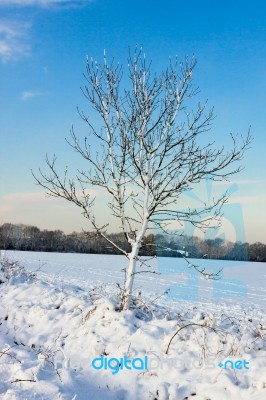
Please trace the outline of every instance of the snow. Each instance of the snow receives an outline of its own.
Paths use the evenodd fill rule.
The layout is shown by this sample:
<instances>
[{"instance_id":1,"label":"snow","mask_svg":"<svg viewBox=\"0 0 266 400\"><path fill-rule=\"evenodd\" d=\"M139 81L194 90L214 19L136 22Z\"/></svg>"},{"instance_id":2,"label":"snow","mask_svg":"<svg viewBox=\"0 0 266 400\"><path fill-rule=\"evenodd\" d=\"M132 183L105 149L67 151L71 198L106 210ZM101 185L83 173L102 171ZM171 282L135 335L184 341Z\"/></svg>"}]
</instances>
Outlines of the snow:
<instances>
[{"instance_id":1,"label":"snow","mask_svg":"<svg viewBox=\"0 0 266 400\"><path fill-rule=\"evenodd\" d=\"M258 263L223 262L211 260L196 260L211 269L223 267L222 285L198 278L182 259L159 259L153 262L152 268L163 275L137 274L135 283L136 307L132 310L121 312L117 311L119 289L115 283L123 283L124 258L119 256L18 252L5 252L9 259L17 260L27 270L20 270L16 263L10 275L4 274L0 288L0 400L28 399L47 400L61 399L66 400L110 399L125 400L183 400L187 399L204 400L238 399L249 400L262 400L266 398L266 341L265 294L266 266ZM129 359L149 357L149 369L145 371L123 369L114 375L110 369L96 370L92 368L92 360L100 356L119 359L125 356ZM224 369L217 365L228 360L249 362L250 369ZM170 287L169 295L161 296ZM169 341L176 334L169 346Z\"/></svg>"}]
</instances>

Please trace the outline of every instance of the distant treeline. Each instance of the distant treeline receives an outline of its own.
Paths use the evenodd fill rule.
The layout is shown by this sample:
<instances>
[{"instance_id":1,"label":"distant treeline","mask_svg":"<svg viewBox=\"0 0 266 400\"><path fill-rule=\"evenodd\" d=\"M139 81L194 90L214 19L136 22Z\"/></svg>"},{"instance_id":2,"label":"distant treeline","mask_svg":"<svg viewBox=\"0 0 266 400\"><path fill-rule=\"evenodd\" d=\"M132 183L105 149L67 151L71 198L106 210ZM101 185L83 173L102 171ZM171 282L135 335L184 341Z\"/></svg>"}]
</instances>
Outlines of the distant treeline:
<instances>
[{"instance_id":1,"label":"distant treeline","mask_svg":"<svg viewBox=\"0 0 266 400\"><path fill-rule=\"evenodd\" d=\"M105 240L92 234L80 233L74 232L70 234L66 234L60 230L51 231L49 230L40 230L38 227L19 224L6 223L0 226L0 249L5 250L39 251L48 252L65 252L103 254L120 254ZM151 234L144 238L143 245L141 249L140 255L159 256L182 257L178 250L182 250L184 256L196 258L204 258L231 260L245 260L266 262L266 245L259 242L252 244L239 242L233 243L229 242L225 242L219 238L203 240L197 237L179 236L171 236L164 234ZM123 233L113 233L108 235L109 238L126 251L130 250L126 241Z\"/></svg>"}]
</instances>

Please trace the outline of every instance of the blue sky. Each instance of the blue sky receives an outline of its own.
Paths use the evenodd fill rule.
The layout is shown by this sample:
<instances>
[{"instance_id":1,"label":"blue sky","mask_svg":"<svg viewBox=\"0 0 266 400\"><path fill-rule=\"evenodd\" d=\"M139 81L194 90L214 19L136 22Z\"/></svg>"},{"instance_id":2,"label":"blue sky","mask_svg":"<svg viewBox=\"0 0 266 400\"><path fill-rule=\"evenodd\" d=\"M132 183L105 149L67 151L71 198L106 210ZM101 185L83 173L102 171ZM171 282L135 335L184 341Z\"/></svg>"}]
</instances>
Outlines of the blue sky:
<instances>
[{"instance_id":1,"label":"blue sky","mask_svg":"<svg viewBox=\"0 0 266 400\"><path fill-rule=\"evenodd\" d=\"M0 119L0 224L5 222L30 223L49 230L58 228L70 232L74 230L80 231L83 223L78 210L59 200L47 200L35 184L29 170L44 166L44 154L57 154L62 163L75 165L76 159L63 139L68 136L72 123L81 135L86 133L86 128L80 120L76 110L77 105L86 110L86 103L79 88L85 84L84 77L86 54L102 61L104 47L110 56L125 63L128 46L141 45L157 70L161 70L167 63L169 57L178 54L181 58L195 54L198 62L194 78L201 90L198 100L208 99L209 105L214 106L217 117L214 124L213 134L218 145L226 143L229 132L246 134L250 125L254 140L251 148L242 162L246 169L232 180L237 183L238 189L232 197L234 203L238 203L242 206L246 240L266 242L266 179L265 175L266 81L266 23L266 3L262 1L193 1L164 0L129 1L85 0L81 1L65 0L0 0L0 80L1 96Z\"/></svg>"}]
</instances>

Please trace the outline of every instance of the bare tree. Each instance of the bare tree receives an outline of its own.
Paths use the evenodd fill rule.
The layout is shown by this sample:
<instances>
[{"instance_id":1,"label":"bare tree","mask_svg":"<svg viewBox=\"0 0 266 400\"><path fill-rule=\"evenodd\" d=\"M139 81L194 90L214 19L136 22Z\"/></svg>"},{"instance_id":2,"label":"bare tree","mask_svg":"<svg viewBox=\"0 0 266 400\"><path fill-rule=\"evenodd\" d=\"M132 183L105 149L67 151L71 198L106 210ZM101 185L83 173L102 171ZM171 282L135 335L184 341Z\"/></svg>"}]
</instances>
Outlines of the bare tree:
<instances>
[{"instance_id":1,"label":"bare tree","mask_svg":"<svg viewBox=\"0 0 266 400\"><path fill-rule=\"evenodd\" d=\"M206 104L198 103L193 111L189 111L186 104L199 92L192 82L192 76L197 60L185 58L184 62L170 61L166 69L159 74L153 73L151 62L147 62L145 55L141 49L136 48L133 54L129 51L127 68L128 76L123 77L123 67L112 60L109 65L104 51L104 63L100 64L92 59L87 59L85 78L88 84L82 90L92 110L100 117L101 125L83 112L78 112L88 127L88 135L80 141L72 128L69 144L87 163L87 168L77 171L75 178L69 178L67 171L63 174L57 172L55 155L52 160L45 156L49 173L43 173L40 169L38 176L34 175L37 183L46 189L47 194L66 199L81 208L83 216L88 219L94 231L128 258L121 303L121 309L129 309L138 255L146 232L152 225L165 231L168 222L173 220L181 222L188 221L196 227L203 229L207 228L213 220L219 221L222 206L228 199L227 193L207 204L203 210L188 208L185 212L180 210L180 196L187 190L204 179L219 180L226 180L242 168L235 164L241 159L251 140L249 133L246 138L241 137L238 145L236 137L232 136L232 148L228 151L223 148L216 149L209 139L202 144L201 136L211 129L214 116L213 109L207 111ZM112 215L118 219L131 250L127 252L106 236L107 225L100 226L93 211L95 197L91 197L89 189L93 187L104 188L110 197L109 207ZM94 149L90 137L99 142L98 152Z\"/></svg>"}]
</instances>

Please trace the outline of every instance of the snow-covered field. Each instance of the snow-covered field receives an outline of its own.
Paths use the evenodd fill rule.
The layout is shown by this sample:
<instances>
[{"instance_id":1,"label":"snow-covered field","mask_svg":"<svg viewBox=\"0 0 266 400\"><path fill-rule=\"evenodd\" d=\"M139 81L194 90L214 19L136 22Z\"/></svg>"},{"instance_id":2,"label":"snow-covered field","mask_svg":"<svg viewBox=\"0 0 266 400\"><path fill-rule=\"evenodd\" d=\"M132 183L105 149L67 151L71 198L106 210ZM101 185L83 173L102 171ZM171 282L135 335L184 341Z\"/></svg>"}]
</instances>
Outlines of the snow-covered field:
<instances>
[{"instance_id":1,"label":"snow-covered field","mask_svg":"<svg viewBox=\"0 0 266 400\"><path fill-rule=\"evenodd\" d=\"M266 400L266 265L261 263L226 262L211 260L193 260L213 272L223 268L220 280L215 282L202 279L192 268L188 268L183 259L161 258L151 261L151 269L161 274L137 274L135 282L135 309L125 312L116 312L119 290L116 283L123 283L123 269L126 261L121 256L18 252L7 252L1 256L17 261L26 268L26 272L17 270L18 275L0 285L0 399L45 400L61 399L90 400L114 399L135 400L178 400L193 399L198 400L243 399ZM149 361L147 370L120 368L115 359L108 369L93 369L92 360L100 357L98 364L111 358L119 359L125 357L130 360L139 358L138 367L145 358Z\"/></svg>"}]
</instances>

